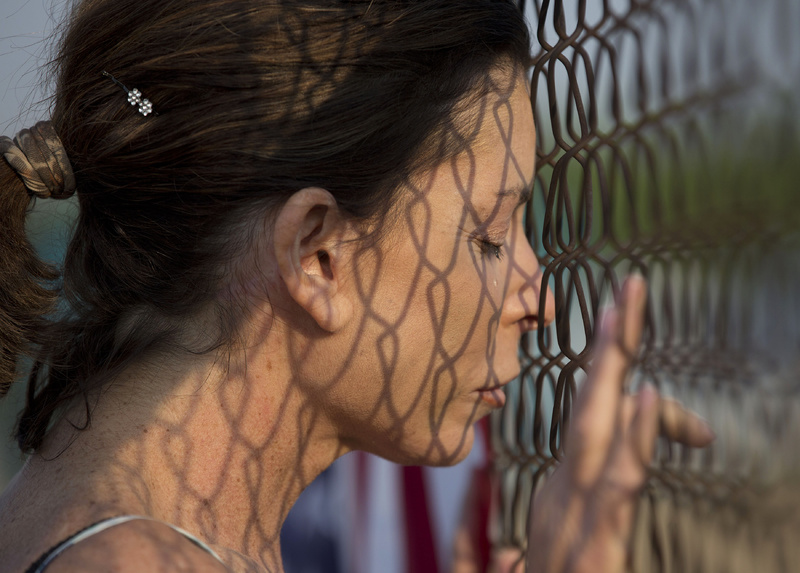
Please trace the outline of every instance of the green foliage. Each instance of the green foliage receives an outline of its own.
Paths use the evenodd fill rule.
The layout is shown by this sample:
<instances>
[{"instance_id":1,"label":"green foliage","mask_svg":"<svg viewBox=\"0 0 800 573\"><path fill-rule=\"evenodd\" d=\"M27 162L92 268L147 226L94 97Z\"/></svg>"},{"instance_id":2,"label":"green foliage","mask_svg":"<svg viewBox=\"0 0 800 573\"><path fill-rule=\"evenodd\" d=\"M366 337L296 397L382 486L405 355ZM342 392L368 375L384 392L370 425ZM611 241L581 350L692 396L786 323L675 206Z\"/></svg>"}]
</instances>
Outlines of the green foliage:
<instances>
[{"instance_id":1,"label":"green foliage","mask_svg":"<svg viewBox=\"0 0 800 573\"><path fill-rule=\"evenodd\" d=\"M596 246L608 239L618 245L689 248L717 245L728 246L794 233L800 226L800 131L797 117L781 114L750 123L751 127L730 120L713 125L692 123L659 126L650 131L622 137L617 141L596 142L540 167L537 191L543 193L542 206L550 198L553 206L548 212L552 239L559 237L562 244Z\"/></svg>"}]
</instances>

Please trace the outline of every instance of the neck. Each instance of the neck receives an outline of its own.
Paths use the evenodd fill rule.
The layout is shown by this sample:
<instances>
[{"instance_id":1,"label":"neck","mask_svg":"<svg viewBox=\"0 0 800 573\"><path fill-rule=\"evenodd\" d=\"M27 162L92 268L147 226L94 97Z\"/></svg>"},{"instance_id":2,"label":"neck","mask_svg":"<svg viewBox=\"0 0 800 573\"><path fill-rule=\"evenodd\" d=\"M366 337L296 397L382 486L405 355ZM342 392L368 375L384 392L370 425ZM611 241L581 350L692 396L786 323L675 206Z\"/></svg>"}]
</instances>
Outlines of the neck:
<instances>
[{"instance_id":1,"label":"neck","mask_svg":"<svg viewBox=\"0 0 800 573\"><path fill-rule=\"evenodd\" d=\"M58 474L71 476L67 496L76 506L107 514L132 513L144 514L180 526L216 546L227 548L245 555L271 571L280 571L279 533L287 513L301 492L312 480L344 452L334 433L300 389L290 383L291 375L249 350L247 368L238 368L235 360L223 370L213 358L193 359L192 365L159 364L160 376L153 376L151 372L131 371L120 377L103 395L93 413L90 428L76 434L67 420L56 426L41 455L31 461L31 466L54 464L66 467ZM55 456L72 437L75 441L53 461L44 461Z\"/></svg>"}]
</instances>

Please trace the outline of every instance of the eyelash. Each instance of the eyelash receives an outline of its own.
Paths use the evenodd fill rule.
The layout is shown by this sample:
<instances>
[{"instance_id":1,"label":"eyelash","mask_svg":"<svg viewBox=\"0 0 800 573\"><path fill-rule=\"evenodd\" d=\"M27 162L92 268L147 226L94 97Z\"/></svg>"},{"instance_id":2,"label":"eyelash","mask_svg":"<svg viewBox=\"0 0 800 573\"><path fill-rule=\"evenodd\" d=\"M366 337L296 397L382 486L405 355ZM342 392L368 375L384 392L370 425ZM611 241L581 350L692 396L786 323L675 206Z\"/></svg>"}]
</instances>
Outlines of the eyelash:
<instances>
[{"instance_id":1,"label":"eyelash","mask_svg":"<svg viewBox=\"0 0 800 573\"><path fill-rule=\"evenodd\" d=\"M501 260L503 255L502 244L497 244L485 239L480 239L479 237L478 241L481 251L483 255L493 255L499 260Z\"/></svg>"}]
</instances>

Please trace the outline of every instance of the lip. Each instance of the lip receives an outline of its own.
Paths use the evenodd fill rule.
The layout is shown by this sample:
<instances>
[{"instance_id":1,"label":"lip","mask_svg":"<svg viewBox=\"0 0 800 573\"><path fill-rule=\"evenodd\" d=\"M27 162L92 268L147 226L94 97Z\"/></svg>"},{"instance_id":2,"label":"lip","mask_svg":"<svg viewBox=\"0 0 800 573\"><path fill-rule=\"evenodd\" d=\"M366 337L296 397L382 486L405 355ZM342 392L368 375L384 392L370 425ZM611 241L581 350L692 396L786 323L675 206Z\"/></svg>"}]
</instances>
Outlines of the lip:
<instances>
[{"instance_id":1,"label":"lip","mask_svg":"<svg viewBox=\"0 0 800 573\"><path fill-rule=\"evenodd\" d=\"M502 386L495 386L495 387L477 390L481 400L494 408L501 408L505 405L506 397Z\"/></svg>"}]
</instances>

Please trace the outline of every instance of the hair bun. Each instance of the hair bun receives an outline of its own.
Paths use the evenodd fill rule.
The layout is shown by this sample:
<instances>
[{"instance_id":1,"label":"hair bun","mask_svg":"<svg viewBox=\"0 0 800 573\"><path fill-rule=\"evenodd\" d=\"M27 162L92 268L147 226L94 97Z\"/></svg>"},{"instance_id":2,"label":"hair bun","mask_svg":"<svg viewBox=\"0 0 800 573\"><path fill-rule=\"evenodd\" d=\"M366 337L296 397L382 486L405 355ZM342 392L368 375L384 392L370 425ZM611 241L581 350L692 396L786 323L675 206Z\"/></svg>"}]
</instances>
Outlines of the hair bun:
<instances>
[{"instance_id":1,"label":"hair bun","mask_svg":"<svg viewBox=\"0 0 800 573\"><path fill-rule=\"evenodd\" d=\"M75 177L65 149L50 121L40 121L33 128L21 130L13 140L4 136L0 137L0 152L23 181L30 194L42 198L62 199L71 196L76 188Z\"/></svg>"}]
</instances>

